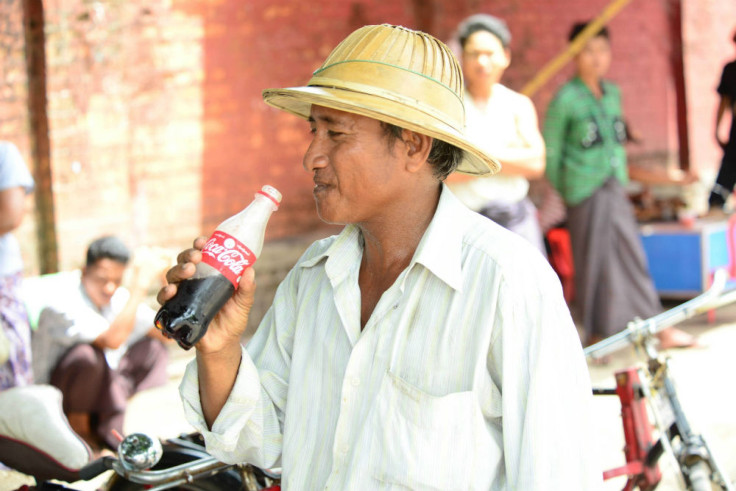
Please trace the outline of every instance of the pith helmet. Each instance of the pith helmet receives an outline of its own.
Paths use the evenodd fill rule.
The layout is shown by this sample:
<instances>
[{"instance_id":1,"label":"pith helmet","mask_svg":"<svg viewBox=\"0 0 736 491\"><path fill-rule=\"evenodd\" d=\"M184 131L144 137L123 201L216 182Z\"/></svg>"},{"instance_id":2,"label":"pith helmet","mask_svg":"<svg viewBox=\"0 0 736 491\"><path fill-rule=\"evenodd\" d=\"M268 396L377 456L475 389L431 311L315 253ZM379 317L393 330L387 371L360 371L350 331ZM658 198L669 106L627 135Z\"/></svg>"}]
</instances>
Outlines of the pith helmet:
<instances>
[{"instance_id":1,"label":"pith helmet","mask_svg":"<svg viewBox=\"0 0 736 491\"><path fill-rule=\"evenodd\" d=\"M263 90L263 97L266 103L306 119L313 104L362 115L418 132L454 145L463 150L464 157L457 170L466 174L485 175L497 172L500 168L498 161L470 142L465 135L465 113L463 101L463 75L458 61L446 45L430 35L398 26L384 24L363 27L353 32L336 47L304 87Z\"/></svg>"}]
</instances>

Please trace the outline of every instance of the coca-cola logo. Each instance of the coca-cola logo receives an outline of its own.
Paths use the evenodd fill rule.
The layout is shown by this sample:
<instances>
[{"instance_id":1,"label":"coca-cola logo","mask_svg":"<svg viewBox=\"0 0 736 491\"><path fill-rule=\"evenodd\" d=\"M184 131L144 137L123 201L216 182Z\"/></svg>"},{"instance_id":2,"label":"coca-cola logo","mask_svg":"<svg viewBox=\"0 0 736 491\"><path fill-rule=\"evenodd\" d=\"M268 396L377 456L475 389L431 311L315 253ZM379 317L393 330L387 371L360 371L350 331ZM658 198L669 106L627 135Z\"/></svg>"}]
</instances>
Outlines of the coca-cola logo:
<instances>
[{"instance_id":1,"label":"coca-cola logo","mask_svg":"<svg viewBox=\"0 0 736 491\"><path fill-rule=\"evenodd\" d=\"M204 262L214 267L221 272L237 287L239 277L246 268L252 265L255 259L253 253L244 245L232 237L219 230L208 240L202 250Z\"/></svg>"}]
</instances>

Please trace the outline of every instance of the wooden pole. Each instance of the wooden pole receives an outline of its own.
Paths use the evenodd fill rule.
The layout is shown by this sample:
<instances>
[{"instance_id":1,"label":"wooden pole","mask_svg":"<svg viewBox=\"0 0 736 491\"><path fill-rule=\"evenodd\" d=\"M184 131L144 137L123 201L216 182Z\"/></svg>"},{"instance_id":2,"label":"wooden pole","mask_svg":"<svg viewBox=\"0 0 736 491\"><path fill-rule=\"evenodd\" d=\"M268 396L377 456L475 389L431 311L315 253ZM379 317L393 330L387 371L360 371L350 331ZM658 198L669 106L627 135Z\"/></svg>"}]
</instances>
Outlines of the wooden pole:
<instances>
[{"instance_id":1,"label":"wooden pole","mask_svg":"<svg viewBox=\"0 0 736 491\"><path fill-rule=\"evenodd\" d=\"M589 23L584 30L579 33L570 43L565 50L545 65L535 76L530 82L525 85L521 91L524 94L531 97L553 76L560 70L583 48L587 41L596 35L604 25L605 25L627 5L632 0L612 0L601 12L598 16Z\"/></svg>"},{"instance_id":2,"label":"wooden pole","mask_svg":"<svg viewBox=\"0 0 736 491\"><path fill-rule=\"evenodd\" d=\"M36 208L36 225L38 245L39 267L42 274L58 272L58 253L55 220L50 151L49 129L47 112L44 13L42 0L23 0L23 9L28 87L28 102L30 129L30 138L36 188L34 193Z\"/></svg>"},{"instance_id":3,"label":"wooden pole","mask_svg":"<svg viewBox=\"0 0 736 491\"><path fill-rule=\"evenodd\" d=\"M684 170L690 170L690 151L688 126L689 120L686 95L682 29L682 0L670 0L667 2L672 52L670 62L675 88L677 123L677 131L679 146L679 167Z\"/></svg>"}]
</instances>

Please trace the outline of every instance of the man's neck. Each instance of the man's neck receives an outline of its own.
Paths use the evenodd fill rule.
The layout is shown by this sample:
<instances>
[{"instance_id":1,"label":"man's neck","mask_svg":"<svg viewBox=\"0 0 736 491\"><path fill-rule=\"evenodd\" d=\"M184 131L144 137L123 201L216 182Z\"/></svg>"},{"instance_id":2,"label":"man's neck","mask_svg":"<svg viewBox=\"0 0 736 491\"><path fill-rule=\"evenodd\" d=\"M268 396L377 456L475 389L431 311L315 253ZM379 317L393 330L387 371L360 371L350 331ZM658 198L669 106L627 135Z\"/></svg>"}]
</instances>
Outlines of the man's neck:
<instances>
[{"instance_id":1,"label":"man's neck","mask_svg":"<svg viewBox=\"0 0 736 491\"><path fill-rule=\"evenodd\" d=\"M88 300L90 305L94 308L97 313L102 313L104 309L110 305L109 303L99 306L93 299L88 292L84 285L80 285L81 292L83 293L84 297Z\"/></svg>"},{"instance_id":2,"label":"man's neck","mask_svg":"<svg viewBox=\"0 0 736 491\"><path fill-rule=\"evenodd\" d=\"M581 80L588 88L593 94L596 98L600 98L603 94L601 85L601 81L600 77L596 76L578 74L578 76Z\"/></svg>"},{"instance_id":3,"label":"man's neck","mask_svg":"<svg viewBox=\"0 0 736 491\"><path fill-rule=\"evenodd\" d=\"M364 241L364 260L370 267L382 269L396 262L409 262L434 215L439 197L439 191L435 199L424 197L397 203L395 207L379 219L369 223L358 224Z\"/></svg>"},{"instance_id":4,"label":"man's neck","mask_svg":"<svg viewBox=\"0 0 736 491\"><path fill-rule=\"evenodd\" d=\"M437 186L435 192L417 193L407 193L406 198L396 204L381 217L369 223L356 224L361 231L363 242L363 256L360 268L359 281L362 302L361 309L361 325L365 326L374 308L381 296L395 281L404 269L409 265L414 254L436 211L441 187Z\"/></svg>"},{"instance_id":5,"label":"man's neck","mask_svg":"<svg viewBox=\"0 0 736 491\"><path fill-rule=\"evenodd\" d=\"M472 86L468 86L467 89L468 93L476 106L482 108L487 106L494 94L494 90L497 84L498 83L494 83L489 85L485 84L480 84Z\"/></svg>"}]
</instances>

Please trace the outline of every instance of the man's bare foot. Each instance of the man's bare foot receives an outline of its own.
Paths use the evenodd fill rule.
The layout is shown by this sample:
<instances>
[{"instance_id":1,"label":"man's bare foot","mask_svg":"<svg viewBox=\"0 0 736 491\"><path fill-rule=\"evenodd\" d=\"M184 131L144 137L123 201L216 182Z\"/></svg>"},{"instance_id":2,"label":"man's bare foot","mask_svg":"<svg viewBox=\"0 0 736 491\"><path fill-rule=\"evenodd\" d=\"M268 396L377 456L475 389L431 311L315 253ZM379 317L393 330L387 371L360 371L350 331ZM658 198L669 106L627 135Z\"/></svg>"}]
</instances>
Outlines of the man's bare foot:
<instances>
[{"instance_id":1,"label":"man's bare foot","mask_svg":"<svg viewBox=\"0 0 736 491\"><path fill-rule=\"evenodd\" d=\"M91 461L107 455L115 455L110 450L105 447L101 440L91 429L90 414L82 412L69 412L66 415L72 430L79 436L90 449Z\"/></svg>"},{"instance_id":2,"label":"man's bare foot","mask_svg":"<svg viewBox=\"0 0 736 491\"><path fill-rule=\"evenodd\" d=\"M694 347L698 345L697 339L693 336L683 331L672 327L670 327L657 334L660 342L659 348L662 349L685 348Z\"/></svg>"},{"instance_id":3,"label":"man's bare foot","mask_svg":"<svg viewBox=\"0 0 736 491\"><path fill-rule=\"evenodd\" d=\"M590 366L591 365L596 366L606 366L610 364L611 362L611 355L605 355L601 356L597 356L599 357L594 356L589 359Z\"/></svg>"}]
</instances>

